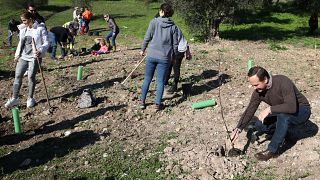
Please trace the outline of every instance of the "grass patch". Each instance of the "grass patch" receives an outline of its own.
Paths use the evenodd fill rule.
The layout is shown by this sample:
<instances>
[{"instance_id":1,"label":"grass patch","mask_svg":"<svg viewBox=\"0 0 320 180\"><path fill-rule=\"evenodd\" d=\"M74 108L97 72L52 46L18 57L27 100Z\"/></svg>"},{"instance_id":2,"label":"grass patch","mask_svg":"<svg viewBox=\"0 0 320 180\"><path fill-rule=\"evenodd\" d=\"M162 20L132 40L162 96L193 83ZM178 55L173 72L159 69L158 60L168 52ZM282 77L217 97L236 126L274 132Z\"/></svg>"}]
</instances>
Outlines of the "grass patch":
<instances>
[{"instance_id":1,"label":"grass patch","mask_svg":"<svg viewBox=\"0 0 320 180\"><path fill-rule=\"evenodd\" d=\"M246 12L239 17L238 24L222 24L220 28L221 34L220 32L221 37L226 39L233 40L243 40L260 41L258 40L267 41L272 41L275 43L271 43L271 49L284 50L282 46L278 46L278 42L290 44L297 46L301 46L314 47L314 45L320 43L320 39L315 37L319 36L319 34L312 36L308 36L308 22L309 16L305 14L295 12L291 7L287 6L286 9L265 11L267 10L261 10Z\"/></svg>"},{"instance_id":2,"label":"grass patch","mask_svg":"<svg viewBox=\"0 0 320 180\"><path fill-rule=\"evenodd\" d=\"M12 179L23 179L27 177L31 179L54 179L108 179L165 179L163 173L161 173L162 163L159 159L159 155L162 153L165 146L163 142L155 147L144 147L147 149L153 149L157 150L147 153L144 150L140 151L136 150L130 151L125 150L125 142L121 142L119 143L114 143L105 147L95 145L86 150L86 156L79 156L80 151L71 151L66 157L56 157L47 163L42 165L24 170L18 170L6 177Z\"/></svg>"}]
</instances>

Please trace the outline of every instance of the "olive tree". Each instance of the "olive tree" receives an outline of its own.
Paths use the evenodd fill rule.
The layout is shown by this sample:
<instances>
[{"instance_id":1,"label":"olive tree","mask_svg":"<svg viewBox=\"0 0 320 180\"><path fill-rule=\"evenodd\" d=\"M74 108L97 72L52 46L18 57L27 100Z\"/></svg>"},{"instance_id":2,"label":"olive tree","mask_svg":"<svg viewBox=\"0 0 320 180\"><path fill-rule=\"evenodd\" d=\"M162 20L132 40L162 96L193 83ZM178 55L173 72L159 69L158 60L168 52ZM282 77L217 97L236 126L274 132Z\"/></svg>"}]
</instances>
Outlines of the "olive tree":
<instances>
[{"instance_id":1,"label":"olive tree","mask_svg":"<svg viewBox=\"0 0 320 180\"><path fill-rule=\"evenodd\" d=\"M165 1L172 4L179 15L183 17L192 33L199 38L205 40L212 40L219 37L219 27L220 23L224 20L233 18L234 13L240 9L249 7L256 3L254 0L169 0Z\"/></svg>"}]
</instances>

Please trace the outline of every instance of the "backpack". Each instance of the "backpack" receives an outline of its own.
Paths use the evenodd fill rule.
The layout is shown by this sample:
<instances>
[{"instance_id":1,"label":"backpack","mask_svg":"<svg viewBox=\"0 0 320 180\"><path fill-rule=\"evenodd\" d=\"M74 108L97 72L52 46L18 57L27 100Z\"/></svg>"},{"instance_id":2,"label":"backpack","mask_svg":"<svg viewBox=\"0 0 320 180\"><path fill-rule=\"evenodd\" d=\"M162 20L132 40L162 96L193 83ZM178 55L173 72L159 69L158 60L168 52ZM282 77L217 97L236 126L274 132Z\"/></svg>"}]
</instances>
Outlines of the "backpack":
<instances>
[{"instance_id":1,"label":"backpack","mask_svg":"<svg viewBox=\"0 0 320 180\"><path fill-rule=\"evenodd\" d=\"M84 89L81 95L78 103L78 107L81 108L87 108L92 107L96 105L96 97L94 93L89 89Z\"/></svg>"}]
</instances>

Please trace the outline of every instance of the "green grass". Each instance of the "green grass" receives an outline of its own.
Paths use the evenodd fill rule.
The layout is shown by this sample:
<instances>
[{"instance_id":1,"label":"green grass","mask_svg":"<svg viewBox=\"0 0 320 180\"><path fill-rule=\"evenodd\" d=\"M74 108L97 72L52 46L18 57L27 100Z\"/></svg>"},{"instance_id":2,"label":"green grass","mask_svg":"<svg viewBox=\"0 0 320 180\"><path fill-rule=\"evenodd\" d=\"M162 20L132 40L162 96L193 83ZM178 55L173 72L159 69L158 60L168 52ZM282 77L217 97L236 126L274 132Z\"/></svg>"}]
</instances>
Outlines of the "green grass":
<instances>
[{"instance_id":1,"label":"green grass","mask_svg":"<svg viewBox=\"0 0 320 180\"><path fill-rule=\"evenodd\" d=\"M109 144L106 146L101 146L101 144L95 144L91 146L83 147L81 151L85 151L85 156L79 156L80 150L78 150L73 147L78 143L73 141L66 145L69 149L69 152L67 156L61 156L59 153L64 146L63 146L58 149L49 151L37 152L34 158L43 156L46 152L54 156L52 160L38 166L31 167L25 170L17 170L7 176L8 179L25 179L26 176L30 179L79 179L161 179L174 178L173 176L167 177L163 174L163 163L159 160L159 156L163 151L167 144L167 140L175 137L174 133L169 133L162 136L162 138L157 145L151 145L146 142L142 149L124 149L128 147L125 141L115 141L115 143ZM63 153L66 153L66 149L62 149ZM162 169L160 172L157 170ZM84 141L79 139L78 141ZM38 148L44 148L39 146Z\"/></svg>"},{"instance_id":2,"label":"green grass","mask_svg":"<svg viewBox=\"0 0 320 180\"><path fill-rule=\"evenodd\" d=\"M319 34L312 36L308 36L308 20L309 16L305 14L296 12L288 8L284 11L288 12L278 11L275 12L271 11L267 11L257 10L257 12L245 12L240 19L238 24L222 24L220 28L221 34L220 32L221 37L226 39L233 40L244 40L259 41L261 40L267 42L270 46L271 49L279 50L283 50L287 49L282 45L279 45L279 43L284 44L290 44L301 47L301 46L314 47L316 43L318 47L320 44L320 39L315 37L319 36Z\"/></svg>"}]
</instances>

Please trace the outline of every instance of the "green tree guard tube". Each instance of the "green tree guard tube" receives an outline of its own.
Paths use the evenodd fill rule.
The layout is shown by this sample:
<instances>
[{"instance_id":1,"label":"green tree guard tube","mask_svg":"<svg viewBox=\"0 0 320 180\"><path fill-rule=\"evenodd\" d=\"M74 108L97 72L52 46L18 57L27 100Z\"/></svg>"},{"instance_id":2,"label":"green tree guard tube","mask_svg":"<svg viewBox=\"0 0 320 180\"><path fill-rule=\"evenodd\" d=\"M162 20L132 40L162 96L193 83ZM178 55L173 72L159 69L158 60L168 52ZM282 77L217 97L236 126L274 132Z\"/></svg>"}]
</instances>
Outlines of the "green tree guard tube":
<instances>
[{"instance_id":1,"label":"green tree guard tube","mask_svg":"<svg viewBox=\"0 0 320 180\"><path fill-rule=\"evenodd\" d=\"M16 134L20 134L21 132L20 120L19 115L19 110L16 106L16 108L13 108L12 111L14 124L15 132Z\"/></svg>"},{"instance_id":2,"label":"green tree guard tube","mask_svg":"<svg viewBox=\"0 0 320 180\"><path fill-rule=\"evenodd\" d=\"M77 80L82 80L83 68L83 66L78 66L78 69Z\"/></svg>"},{"instance_id":3,"label":"green tree guard tube","mask_svg":"<svg viewBox=\"0 0 320 180\"><path fill-rule=\"evenodd\" d=\"M214 99L210 99L212 100L209 100L198 102L192 104L192 109L198 109L212 106L216 105L216 101Z\"/></svg>"},{"instance_id":4,"label":"green tree guard tube","mask_svg":"<svg viewBox=\"0 0 320 180\"><path fill-rule=\"evenodd\" d=\"M252 67L252 59L249 59L247 65L248 63L247 67L248 65L248 72Z\"/></svg>"}]
</instances>

